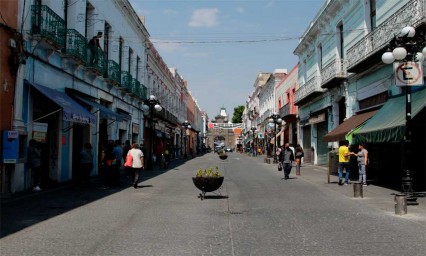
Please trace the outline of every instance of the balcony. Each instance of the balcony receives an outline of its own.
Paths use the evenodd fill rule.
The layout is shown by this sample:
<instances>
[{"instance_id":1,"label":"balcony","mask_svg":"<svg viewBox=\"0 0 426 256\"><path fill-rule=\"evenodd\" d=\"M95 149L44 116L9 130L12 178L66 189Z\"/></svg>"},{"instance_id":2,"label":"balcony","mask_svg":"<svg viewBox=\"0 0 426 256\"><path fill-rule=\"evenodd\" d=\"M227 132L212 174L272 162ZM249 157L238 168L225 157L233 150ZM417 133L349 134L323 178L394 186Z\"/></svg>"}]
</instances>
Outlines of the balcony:
<instances>
[{"instance_id":1,"label":"balcony","mask_svg":"<svg viewBox=\"0 0 426 256\"><path fill-rule=\"evenodd\" d=\"M333 60L321 70L321 87L324 88L332 88L338 86L339 86L341 81L347 78L347 74L346 67L344 60L338 58Z\"/></svg>"},{"instance_id":2,"label":"balcony","mask_svg":"<svg viewBox=\"0 0 426 256\"><path fill-rule=\"evenodd\" d=\"M137 79L133 78L132 78L130 82L131 86L130 92L134 95L138 97L139 97L140 93L140 88L141 84L140 83Z\"/></svg>"},{"instance_id":3,"label":"balcony","mask_svg":"<svg viewBox=\"0 0 426 256\"><path fill-rule=\"evenodd\" d=\"M69 29L67 30L66 51L64 57L67 57L72 59L77 63L83 65L85 64L87 57L87 50L86 41L85 37L80 34L79 32L74 29Z\"/></svg>"},{"instance_id":4,"label":"balcony","mask_svg":"<svg viewBox=\"0 0 426 256\"><path fill-rule=\"evenodd\" d=\"M105 55L102 49L95 47L88 46L88 51L86 65L86 69L91 72L99 76L103 75L104 74L106 70Z\"/></svg>"},{"instance_id":5,"label":"balcony","mask_svg":"<svg viewBox=\"0 0 426 256\"><path fill-rule=\"evenodd\" d=\"M292 103L288 103L281 107L279 111L279 116L283 118L285 120L295 116L297 113L296 106Z\"/></svg>"},{"instance_id":6,"label":"balcony","mask_svg":"<svg viewBox=\"0 0 426 256\"><path fill-rule=\"evenodd\" d=\"M139 97L143 100L146 100L147 98L147 88L143 85L141 85Z\"/></svg>"},{"instance_id":7,"label":"balcony","mask_svg":"<svg viewBox=\"0 0 426 256\"><path fill-rule=\"evenodd\" d=\"M121 74L121 89L126 90L129 92L133 91L132 90L132 77L129 72L125 71L122 71Z\"/></svg>"},{"instance_id":8,"label":"balcony","mask_svg":"<svg viewBox=\"0 0 426 256\"><path fill-rule=\"evenodd\" d=\"M295 93L294 100L294 104L297 105L302 105L304 104L315 97L323 93L325 91L321 88L321 84L320 78L319 76L315 76L310 79L304 84L300 87L298 89Z\"/></svg>"},{"instance_id":9,"label":"balcony","mask_svg":"<svg viewBox=\"0 0 426 256\"><path fill-rule=\"evenodd\" d=\"M371 32L364 37L352 47L347 50L347 68L348 72L361 72L378 63L381 63L381 56L384 49L397 33L404 27L408 25L412 26L416 28L422 24L425 20L424 0L412 0L407 4L396 12Z\"/></svg>"},{"instance_id":10,"label":"balcony","mask_svg":"<svg viewBox=\"0 0 426 256\"><path fill-rule=\"evenodd\" d=\"M107 69L106 82L114 86L120 86L121 79L120 68L119 64L112 60L108 60L107 65Z\"/></svg>"},{"instance_id":11,"label":"balcony","mask_svg":"<svg viewBox=\"0 0 426 256\"><path fill-rule=\"evenodd\" d=\"M52 46L57 49L62 49L65 45L65 21L58 15L45 5L31 5L31 34L36 37L44 39L47 44Z\"/></svg>"}]
</instances>

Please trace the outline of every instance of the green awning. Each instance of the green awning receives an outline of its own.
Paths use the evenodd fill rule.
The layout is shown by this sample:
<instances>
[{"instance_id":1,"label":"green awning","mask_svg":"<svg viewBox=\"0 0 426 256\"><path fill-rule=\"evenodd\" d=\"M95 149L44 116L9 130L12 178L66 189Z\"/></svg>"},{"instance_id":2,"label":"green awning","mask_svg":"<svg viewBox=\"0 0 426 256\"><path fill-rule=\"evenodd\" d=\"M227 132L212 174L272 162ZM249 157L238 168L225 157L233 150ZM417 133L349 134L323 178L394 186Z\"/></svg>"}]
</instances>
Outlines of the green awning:
<instances>
[{"instance_id":1,"label":"green awning","mask_svg":"<svg viewBox=\"0 0 426 256\"><path fill-rule=\"evenodd\" d=\"M405 123L406 99L405 94L400 96L389 99L378 112L357 131L353 133L354 137L354 143L364 142L371 143L396 142L400 142L404 135L405 131ZM426 89L421 90L411 94L411 112L412 118L424 108L426 104Z\"/></svg>"}]
</instances>

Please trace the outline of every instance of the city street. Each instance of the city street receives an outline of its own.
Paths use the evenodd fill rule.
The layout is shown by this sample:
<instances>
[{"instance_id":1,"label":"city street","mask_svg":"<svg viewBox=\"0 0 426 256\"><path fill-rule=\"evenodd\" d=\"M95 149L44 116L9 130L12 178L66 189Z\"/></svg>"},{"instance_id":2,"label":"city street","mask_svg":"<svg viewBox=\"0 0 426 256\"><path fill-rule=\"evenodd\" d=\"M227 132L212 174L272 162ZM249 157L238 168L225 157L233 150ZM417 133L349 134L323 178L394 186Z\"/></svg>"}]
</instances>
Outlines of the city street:
<instances>
[{"instance_id":1,"label":"city street","mask_svg":"<svg viewBox=\"0 0 426 256\"><path fill-rule=\"evenodd\" d=\"M301 176L296 176L294 167L288 180L283 180L283 172L277 172L275 164L265 164L262 156L252 157L234 152L229 154L228 160L222 162L217 154L211 153L186 161L176 160L168 171L144 171L138 189L134 189L128 179L120 188L100 190L101 181L95 179L87 190L78 190L71 186L29 195L3 202L1 212L0 256L17 255L423 255L426 250L426 210L424 198L419 199L420 206L409 206L407 215L399 216L394 213L393 191L372 185L364 188L364 199L353 198L353 186L337 186L335 177L327 185L326 168L308 165L302 167ZM221 189L213 193L207 193L204 201L198 197L200 192L194 185L191 179L199 168L208 168L218 166L225 179Z\"/></svg>"}]
</instances>

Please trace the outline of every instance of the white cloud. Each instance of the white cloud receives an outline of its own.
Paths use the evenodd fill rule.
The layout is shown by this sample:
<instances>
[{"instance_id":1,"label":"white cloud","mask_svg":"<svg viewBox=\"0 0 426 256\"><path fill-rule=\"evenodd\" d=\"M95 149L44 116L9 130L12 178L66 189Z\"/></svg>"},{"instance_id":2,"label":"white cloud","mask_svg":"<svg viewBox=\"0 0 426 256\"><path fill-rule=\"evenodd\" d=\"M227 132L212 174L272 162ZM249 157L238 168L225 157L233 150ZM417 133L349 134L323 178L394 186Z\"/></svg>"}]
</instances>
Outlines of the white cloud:
<instances>
[{"instance_id":1,"label":"white cloud","mask_svg":"<svg viewBox=\"0 0 426 256\"><path fill-rule=\"evenodd\" d=\"M236 11L239 13L244 13L245 11L245 9L241 7L237 7L239 8L236 8Z\"/></svg>"},{"instance_id":2,"label":"white cloud","mask_svg":"<svg viewBox=\"0 0 426 256\"><path fill-rule=\"evenodd\" d=\"M265 4L267 5L264 5L264 8L270 8L274 6L275 5L275 1L271 0L273 1L269 1Z\"/></svg>"},{"instance_id":3,"label":"white cloud","mask_svg":"<svg viewBox=\"0 0 426 256\"><path fill-rule=\"evenodd\" d=\"M217 17L218 9L216 8L212 8L210 9L200 9L194 10L192 14L191 19L188 24L191 27L213 27L217 25L218 25Z\"/></svg>"}]
</instances>

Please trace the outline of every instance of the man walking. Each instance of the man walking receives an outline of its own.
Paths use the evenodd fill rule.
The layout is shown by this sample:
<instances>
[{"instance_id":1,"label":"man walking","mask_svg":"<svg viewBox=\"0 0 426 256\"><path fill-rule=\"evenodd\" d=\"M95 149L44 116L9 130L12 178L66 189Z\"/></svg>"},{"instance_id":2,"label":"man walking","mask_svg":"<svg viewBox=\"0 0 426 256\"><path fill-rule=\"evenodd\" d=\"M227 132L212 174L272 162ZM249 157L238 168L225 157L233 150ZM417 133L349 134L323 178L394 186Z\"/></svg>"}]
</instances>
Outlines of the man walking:
<instances>
[{"instance_id":1,"label":"man walking","mask_svg":"<svg viewBox=\"0 0 426 256\"><path fill-rule=\"evenodd\" d=\"M343 169L347 170L346 171L345 180L344 184L347 185L349 184L350 166L349 159L350 161L350 155L354 153L349 151L349 142L348 140L344 140L340 142L339 153L339 154L338 174L339 178L338 185L343 185Z\"/></svg>"},{"instance_id":2,"label":"man walking","mask_svg":"<svg viewBox=\"0 0 426 256\"><path fill-rule=\"evenodd\" d=\"M283 164L284 178L285 180L289 179L289 175L291 171L292 167L292 161L294 161L294 155L292 150L290 149L289 144L290 143L285 143L285 145L284 149L282 149L279 155L279 162L280 160Z\"/></svg>"}]
</instances>

